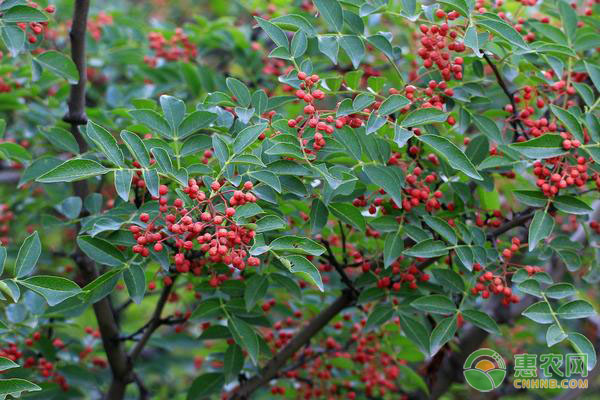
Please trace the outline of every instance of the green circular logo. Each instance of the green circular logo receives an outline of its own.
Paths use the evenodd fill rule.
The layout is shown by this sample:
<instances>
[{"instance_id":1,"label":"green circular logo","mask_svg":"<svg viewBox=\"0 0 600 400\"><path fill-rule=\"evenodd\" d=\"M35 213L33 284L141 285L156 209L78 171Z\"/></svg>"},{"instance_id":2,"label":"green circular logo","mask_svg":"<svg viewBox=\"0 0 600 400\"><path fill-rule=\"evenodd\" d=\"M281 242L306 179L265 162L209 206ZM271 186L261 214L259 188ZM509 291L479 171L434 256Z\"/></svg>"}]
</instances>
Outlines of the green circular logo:
<instances>
[{"instance_id":1,"label":"green circular logo","mask_svg":"<svg viewBox=\"0 0 600 400\"><path fill-rule=\"evenodd\" d=\"M506 366L502 357L494 350L487 348L482 348L470 354L463 366L463 372L466 382L475 389L482 392L488 392L498 388L505 378L506 374Z\"/></svg>"}]
</instances>

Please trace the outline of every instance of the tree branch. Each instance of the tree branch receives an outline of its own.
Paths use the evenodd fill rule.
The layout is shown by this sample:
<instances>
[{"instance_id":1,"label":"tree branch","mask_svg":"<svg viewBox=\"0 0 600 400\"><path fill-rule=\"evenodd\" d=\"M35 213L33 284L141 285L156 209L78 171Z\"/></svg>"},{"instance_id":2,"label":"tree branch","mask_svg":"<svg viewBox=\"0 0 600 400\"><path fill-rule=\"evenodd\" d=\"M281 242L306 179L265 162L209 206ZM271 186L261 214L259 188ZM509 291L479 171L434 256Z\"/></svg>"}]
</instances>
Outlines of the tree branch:
<instances>
[{"instance_id":1,"label":"tree branch","mask_svg":"<svg viewBox=\"0 0 600 400\"><path fill-rule=\"evenodd\" d=\"M497 67L491 60L487 54L483 53L483 57L491 68L496 78L499 85L505 94L508 98L513 108L513 118L510 122L515 132L518 133L517 123L520 127L525 138L529 138L522 124L519 119L517 109L516 103L514 99L513 95L508 89Z\"/></svg>"},{"instance_id":2,"label":"tree branch","mask_svg":"<svg viewBox=\"0 0 600 400\"><path fill-rule=\"evenodd\" d=\"M278 376L286 362L302 347L306 344L341 311L352 304L355 300L355 296L350 289L346 289L342 293L333 303L319 314L307 325L278 353L263 367L259 374L246 381L239 386L232 395L231 400L236 399L236 400L249 399L252 393L272 379Z\"/></svg>"},{"instance_id":3,"label":"tree branch","mask_svg":"<svg viewBox=\"0 0 600 400\"><path fill-rule=\"evenodd\" d=\"M79 73L79 80L77 84L71 85L70 96L68 102L68 111L63 120L71 124L71 130L79 145L81 153L87 151L87 143L79 131L79 126L87 123L85 110L86 62L86 53L85 44L88 13L90 4L90 0L76 0L74 10L72 25L70 32L71 50L71 57L76 66ZM109 389L105 396L106 400L116 400L123 399L127 384L133 381L129 361L122 343L119 339L119 330L109 298L106 297L97 302L93 306L101 337L113 378ZM90 283L99 276L98 271L93 261L78 248L72 257L81 271L85 283ZM74 193L83 200L89 193L89 188L86 181L80 181L73 184Z\"/></svg>"},{"instance_id":4,"label":"tree branch","mask_svg":"<svg viewBox=\"0 0 600 400\"><path fill-rule=\"evenodd\" d=\"M131 351L129 355L130 360L133 364L144 348L153 333L157 329L163 324L163 320L161 319L161 315L170 295L176 275L174 276L172 285L165 285L156 306L150 321L143 327L141 329L144 333L139 341Z\"/></svg>"}]
</instances>

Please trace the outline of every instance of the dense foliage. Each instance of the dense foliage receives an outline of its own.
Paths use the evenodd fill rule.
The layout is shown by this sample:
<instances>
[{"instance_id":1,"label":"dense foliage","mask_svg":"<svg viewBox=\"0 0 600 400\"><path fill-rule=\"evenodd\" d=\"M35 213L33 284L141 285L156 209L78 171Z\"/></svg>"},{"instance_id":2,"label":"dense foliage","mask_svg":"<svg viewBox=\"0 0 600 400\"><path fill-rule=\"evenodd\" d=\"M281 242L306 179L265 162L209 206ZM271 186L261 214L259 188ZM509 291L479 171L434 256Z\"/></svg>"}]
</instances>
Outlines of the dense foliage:
<instances>
[{"instance_id":1,"label":"dense foliage","mask_svg":"<svg viewBox=\"0 0 600 400\"><path fill-rule=\"evenodd\" d=\"M46 1L6 0L0 3L1 62L0 217L0 399L21 395L29 399L271 399L378 399L465 398L475 392L464 383L461 367L470 352L481 347L495 348L510 366L515 353L586 353L591 386L596 380L596 349L599 343L597 284L600 280L600 121L597 114L600 101L600 7L595 1L477 0L417 1L413 0L175 1ZM513 388L510 377L491 396L530 396ZM538 390L531 395L550 399L561 390Z\"/></svg>"}]
</instances>

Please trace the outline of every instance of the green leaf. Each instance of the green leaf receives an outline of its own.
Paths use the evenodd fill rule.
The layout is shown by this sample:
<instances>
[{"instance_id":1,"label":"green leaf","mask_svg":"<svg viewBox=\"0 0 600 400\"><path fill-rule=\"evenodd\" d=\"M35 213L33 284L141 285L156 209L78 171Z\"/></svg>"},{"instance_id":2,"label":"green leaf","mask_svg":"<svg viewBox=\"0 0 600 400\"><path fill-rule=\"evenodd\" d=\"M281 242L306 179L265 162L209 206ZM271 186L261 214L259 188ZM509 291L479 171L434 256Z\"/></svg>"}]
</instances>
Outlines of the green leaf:
<instances>
[{"instance_id":1,"label":"green leaf","mask_svg":"<svg viewBox=\"0 0 600 400\"><path fill-rule=\"evenodd\" d=\"M282 188L281 187L281 183L279 177L274 173L268 170L263 170L259 171L253 171L247 174L272 188L277 192L281 193Z\"/></svg>"},{"instance_id":2,"label":"green leaf","mask_svg":"<svg viewBox=\"0 0 600 400\"><path fill-rule=\"evenodd\" d=\"M218 114L206 111L194 111L185 117L178 127L178 135L180 140L204 128L208 127L218 119Z\"/></svg>"},{"instance_id":3,"label":"green leaf","mask_svg":"<svg viewBox=\"0 0 600 400\"><path fill-rule=\"evenodd\" d=\"M174 175L174 170L173 165L170 157L166 150L158 147L154 147L151 151L156 161L157 166L159 171L164 174L169 174Z\"/></svg>"},{"instance_id":4,"label":"green leaf","mask_svg":"<svg viewBox=\"0 0 600 400\"><path fill-rule=\"evenodd\" d=\"M443 137L435 135L425 134L427 135L416 136L419 140L429 145L435 151L443 157L446 158L452 168L456 169L464 173L471 178L478 180L484 180L477 171L471 162L459 148L447 139Z\"/></svg>"},{"instance_id":5,"label":"green leaf","mask_svg":"<svg viewBox=\"0 0 600 400\"><path fill-rule=\"evenodd\" d=\"M464 44L473 50L474 54L481 58L482 56L481 52L479 48L479 38L476 27L471 24L467 29L464 36Z\"/></svg>"},{"instance_id":6,"label":"green leaf","mask_svg":"<svg viewBox=\"0 0 600 400\"><path fill-rule=\"evenodd\" d=\"M20 365L16 363L9 359L4 357L0 357L0 371L3 371L14 368L18 368L19 366Z\"/></svg>"},{"instance_id":7,"label":"green leaf","mask_svg":"<svg viewBox=\"0 0 600 400\"><path fill-rule=\"evenodd\" d=\"M16 160L21 162L25 161L29 161L32 159L31 155L25 148L18 144L9 142L0 143L0 153L4 156L9 159Z\"/></svg>"},{"instance_id":8,"label":"green leaf","mask_svg":"<svg viewBox=\"0 0 600 400\"><path fill-rule=\"evenodd\" d=\"M367 41L376 48L384 53L390 60L394 60L393 47L389 40L383 35L378 34L367 37Z\"/></svg>"},{"instance_id":9,"label":"green leaf","mask_svg":"<svg viewBox=\"0 0 600 400\"><path fill-rule=\"evenodd\" d=\"M82 291L78 285L70 280L62 277L52 276L43 276L41 275L28 278L24 280L19 280L18 283L27 288L43 296L47 300L48 305L53 306L60 303L65 300L78 294Z\"/></svg>"},{"instance_id":10,"label":"green leaf","mask_svg":"<svg viewBox=\"0 0 600 400\"><path fill-rule=\"evenodd\" d=\"M221 314L223 310L222 309L221 302L216 298L212 298L201 301L191 314L190 319L193 320L201 320L213 318Z\"/></svg>"},{"instance_id":11,"label":"green leaf","mask_svg":"<svg viewBox=\"0 0 600 400\"><path fill-rule=\"evenodd\" d=\"M71 84L77 84L79 81L79 74L76 66L71 58L58 51L48 50L33 59L44 68L65 79ZM6 18L6 14L3 19L4 21Z\"/></svg>"},{"instance_id":12,"label":"green leaf","mask_svg":"<svg viewBox=\"0 0 600 400\"><path fill-rule=\"evenodd\" d=\"M69 219L73 219L79 216L83 205L81 198L76 196L70 196L63 200L59 205L55 206L56 210Z\"/></svg>"},{"instance_id":13,"label":"green leaf","mask_svg":"<svg viewBox=\"0 0 600 400\"><path fill-rule=\"evenodd\" d=\"M275 24L286 30L296 30L296 29L304 31L309 37L314 37L317 33L315 29L311 23L308 19L301 15L295 14L287 14L271 19L270 21Z\"/></svg>"},{"instance_id":14,"label":"green leaf","mask_svg":"<svg viewBox=\"0 0 600 400\"><path fill-rule=\"evenodd\" d=\"M445 122L447 119L447 114L440 110L436 108L423 108L412 111L399 123L403 127L411 127L424 125L428 124Z\"/></svg>"},{"instance_id":15,"label":"green leaf","mask_svg":"<svg viewBox=\"0 0 600 400\"><path fill-rule=\"evenodd\" d=\"M512 26L505 22L499 19L489 19L479 19L477 22L478 25L486 28L486 29L499 36L521 49L528 50L529 48L523 38Z\"/></svg>"},{"instance_id":16,"label":"green leaf","mask_svg":"<svg viewBox=\"0 0 600 400\"><path fill-rule=\"evenodd\" d=\"M362 39L357 36L353 35L345 35L339 38L339 43L346 53L350 59L354 68L357 69L359 68L361 62L365 55L365 47ZM337 4L337 1L333 0L328 1L335 1Z\"/></svg>"},{"instance_id":17,"label":"green leaf","mask_svg":"<svg viewBox=\"0 0 600 400\"><path fill-rule=\"evenodd\" d=\"M122 253L112 244L106 240L83 235L85 236L79 236L76 241L81 250L89 257L93 260L101 264L113 267L118 267L125 263L126 261Z\"/></svg>"},{"instance_id":18,"label":"green leaf","mask_svg":"<svg viewBox=\"0 0 600 400\"><path fill-rule=\"evenodd\" d=\"M253 309L257 302L264 298L267 292L269 286L267 277L265 275L255 274L250 277L246 282L246 286L244 294L244 298L246 305L246 310L249 311Z\"/></svg>"},{"instance_id":19,"label":"green leaf","mask_svg":"<svg viewBox=\"0 0 600 400\"><path fill-rule=\"evenodd\" d=\"M314 0L313 2L317 8L320 14L325 20L330 27L337 32L341 32L342 30L344 21L343 16L343 11L341 6L337 0Z\"/></svg>"},{"instance_id":20,"label":"green leaf","mask_svg":"<svg viewBox=\"0 0 600 400\"><path fill-rule=\"evenodd\" d=\"M557 283L548 287L544 292L548 298L559 299L572 296L576 293L575 287L571 284L567 283Z\"/></svg>"},{"instance_id":21,"label":"green leaf","mask_svg":"<svg viewBox=\"0 0 600 400\"><path fill-rule=\"evenodd\" d=\"M214 153L216 157L219 161L222 166L230 157L230 153L228 145L220 135L216 134L212 136L212 144L214 149Z\"/></svg>"},{"instance_id":22,"label":"green leaf","mask_svg":"<svg viewBox=\"0 0 600 400\"><path fill-rule=\"evenodd\" d=\"M288 227L288 223L280 217L273 215L267 215L256 221L256 227L255 231L258 233L284 229Z\"/></svg>"},{"instance_id":23,"label":"green leaf","mask_svg":"<svg viewBox=\"0 0 600 400\"><path fill-rule=\"evenodd\" d=\"M54 146L58 149L67 151L76 154L80 152L79 146L76 140L72 134L68 131L64 129L57 127L51 127L47 129L39 129L39 132Z\"/></svg>"},{"instance_id":24,"label":"green leaf","mask_svg":"<svg viewBox=\"0 0 600 400\"><path fill-rule=\"evenodd\" d=\"M133 156L135 160L137 160L143 168L150 168L150 157L146 146L144 142L137 134L130 132L126 130L123 130L120 135L122 139Z\"/></svg>"},{"instance_id":25,"label":"green leaf","mask_svg":"<svg viewBox=\"0 0 600 400\"><path fill-rule=\"evenodd\" d=\"M492 120L480 114L471 114L471 117L476 126L485 136L499 144L505 143L501 132L496 123Z\"/></svg>"},{"instance_id":26,"label":"green leaf","mask_svg":"<svg viewBox=\"0 0 600 400\"><path fill-rule=\"evenodd\" d=\"M256 141L259 135L267 129L267 124L261 124L250 126L246 128L237 134L234 140L233 145L234 154L239 154Z\"/></svg>"},{"instance_id":27,"label":"green leaf","mask_svg":"<svg viewBox=\"0 0 600 400\"><path fill-rule=\"evenodd\" d=\"M384 261L384 267L386 268L390 266L398 257L400 257L404 248L404 243L400 229L398 231L390 233L387 236L384 245L383 257Z\"/></svg>"},{"instance_id":28,"label":"green leaf","mask_svg":"<svg viewBox=\"0 0 600 400\"><path fill-rule=\"evenodd\" d=\"M128 291L130 297L136 304L140 304L144 297L145 292L146 288L146 279L144 269L140 265L134 264L123 270L123 278Z\"/></svg>"},{"instance_id":29,"label":"green leaf","mask_svg":"<svg viewBox=\"0 0 600 400\"><path fill-rule=\"evenodd\" d=\"M487 314L483 312L472 309L462 311L462 315L464 316L464 319L473 324L484 330L493 334L499 335L500 331L498 326L496 322Z\"/></svg>"},{"instance_id":30,"label":"green leaf","mask_svg":"<svg viewBox=\"0 0 600 400\"><path fill-rule=\"evenodd\" d=\"M177 131L179 126L182 122L185 116L186 108L185 103L181 100L172 96L165 95L161 95L159 99L163 113L170 127L170 132L172 132L174 137L178 137Z\"/></svg>"},{"instance_id":31,"label":"green leaf","mask_svg":"<svg viewBox=\"0 0 600 400\"><path fill-rule=\"evenodd\" d=\"M554 105L550 103L550 108L552 112L563 124L567 130L569 132L574 135L576 139L578 139L582 144L584 141L584 135L583 130L581 125L575 116L569 111Z\"/></svg>"},{"instance_id":32,"label":"green leaf","mask_svg":"<svg viewBox=\"0 0 600 400\"><path fill-rule=\"evenodd\" d=\"M352 110L355 112L361 112L375 102L375 98L372 94L368 93L360 93L360 94L356 96L352 103Z\"/></svg>"},{"instance_id":33,"label":"green leaf","mask_svg":"<svg viewBox=\"0 0 600 400\"><path fill-rule=\"evenodd\" d=\"M593 83L596 88L596 90L600 91L600 67L597 66L593 64L589 64L588 62L584 61L585 68L589 75Z\"/></svg>"},{"instance_id":34,"label":"green leaf","mask_svg":"<svg viewBox=\"0 0 600 400\"><path fill-rule=\"evenodd\" d=\"M104 128L90 120L89 120L86 127L86 134L99 148L109 161L118 166L124 167L124 157L122 152L117 143L116 139Z\"/></svg>"},{"instance_id":35,"label":"green leaf","mask_svg":"<svg viewBox=\"0 0 600 400\"><path fill-rule=\"evenodd\" d=\"M565 154L566 152L562 147L563 138L558 135L550 134L546 134L524 142L515 143L510 146L525 156L532 159L540 159L551 158Z\"/></svg>"},{"instance_id":36,"label":"green leaf","mask_svg":"<svg viewBox=\"0 0 600 400\"><path fill-rule=\"evenodd\" d=\"M68 182L77 181L105 174L111 170L104 167L100 164L94 161L85 159L72 159L63 163L35 180L38 182L45 183Z\"/></svg>"},{"instance_id":37,"label":"green leaf","mask_svg":"<svg viewBox=\"0 0 600 400\"><path fill-rule=\"evenodd\" d=\"M23 379L17 378L11 378L9 379L4 379L0 380L0 398L4 399L9 395L16 398L20 397L23 392L41 391L43 389L35 384L29 381Z\"/></svg>"},{"instance_id":38,"label":"green leaf","mask_svg":"<svg viewBox=\"0 0 600 400\"><path fill-rule=\"evenodd\" d=\"M379 115L386 116L395 112L399 110L410 103L408 99L401 95L395 94L391 95L382 102L378 110Z\"/></svg>"},{"instance_id":39,"label":"green leaf","mask_svg":"<svg viewBox=\"0 0 600 400\"><path fill-rule=\"evenodd\" d=\"M351 204L347 203L343 203L331 203L327 206L333 215L334 215L342 221L354 227L360 231L364 233L366 226L365 220L361 212L356 207Z\"/></svg>"},{"instance_id":40,"label":"green leaf","mask_svg":"<svg viewBox=\"0 0 600 400\"><path fill-rule=\"evenodd\" d=\"M458 246L454 248L459 259L465 267L466 268L470 271L472 271L472 269L474 261L474 257L473 250L468 246Z\"/></svg>"},{"instance_id":41,"label":"green leaf","mask_svg":"<svg viewBox=\"0 0 600 400\"><path fill-rule=\"evenodd\" d=\"M319 270L315 265L303 256L293 255L285 257L291 264L290 268L290 272L300 276L301 278L318 287L321 292L323 292L324 288Z\"/></svg>"},{"instance_id":42,"label":"green leaf","mask_svg":"<svg viewBox=\"0 0 600 400\"><path fill-rule=\"evenodd\" d=\"M367 319L366 324L364 328L365 331L369 331L375 328L380 326L389 320L393 316L394 312L394 308L388 303L378 303L373 309L369 315Z\"/></svg>"},{"instance_id":43,"label":"green leaf","mask_svg":"<svg viewBox=\"0 0 600 400\"><path fill-rule=\"evenodd\" d=\"M532 295L538 297L542 297L542 293L541 289L540 284L537 280L533 279L527 279L522 282L520 282L517 286L520 291L526 294Z\"/></svg>"},{"instance_id":44,"label":"green leaf","mask_svg":"<svg viewBox=\"0 0 600 400\"><path fill-rule=\"evenodd\" d=\"M318 45L319 51L325 55L331 60L333 64L337 64L337 60L339 49L339 45L337 37L329 36L318 36Z\"/></svg>"},{"instance_id":45,"label":"green leaf","mask_svg":"<svg viewBox=\"0 0 600 400\"><path fill-rule=\"evenodd\" d=\"M546 338L547 346L549 347L553 346L558 343L562 342L563 340L567 338L567 334L564 332L562 330L558 325L554 324L548 328L548 329L546 333Z\"/></svg>"},{"instance_id":46,"label":"green leaf","mask_svg":"<svg viewBox=\"0 0 600 400\"><path fill-rule=\"evenodd\" d=\"M454 303L446 296L442 295L429 295L418 298L410 303L411 306L421 311L436 314L450 314L456 312L456 307Z\"/></svg>"},{"instance_id":47,"label":"green leaf","mask_svg":"<svg viewBox=\"0 0 600 400\"><path fill-rule=\"evenodd\" d=\"M456 332L457 328L457 319L456 314L447 318L442 319L434 329L432 330L430 339L431 347L431 355L436 354L444 344L451 340L454 336Z\"/></svg>"},{"instance_id":48,"label":"green leaf","mask_svg":"<svg viewBox=\"0 0 600 400\"><path fill-rule=\"evenodd\" d=\"M557 209L566 213L572 214L585 215L591 213L593 210L589 205L573 196L563 195L554 198L553 203Z\"/></svg>"},{"instance_id":49,"label":"green leaf","mask_svg":"<svg viewBox=\"0 0 600 400\"><path fill-rule=\"evenodd\" d=\"M299 58L306 52L308 45L308 40L306 34L302 31L298 30L294 35L291 42L291 46L290 51L293 58Z\"/></svg>"},{"instance_id":50,"label":"green leaf","mask_svg":"<svg viewBox=\"0 0 600 400\"><path fill-rule=\"evenodd\" d=\"M224 375L222 373L210 372L198 376L192 383L188 390L186 400L199 400L208 398L212 395L220 392L226 383Z\"/></svg>"},{"instance_id":51,"label":"green leaf","mask_svg":"<svg viewBox=\"0 0 600 400\"><path fill-rule=\"evenodd\" d=\"M444 289L448 289L457 292L461 293L465 291L465 287L463 279L459 274L450 269L435 268L431 270L431 271L438 282Z\"/></svg>"},{"instance_id":52,"label":"green leaf","mask_svg":"<svg viewBox=\"0 0 600 400\"><path fill-rule=\"evenodd\" d=\"M547 197L543 195L543 193L539 191L521 190L514 190L513 193L519 202L534 207L544 207L548 201Z\"/></svg>"},{"instance_id":53,"label":"green leaf","mask_svg":"<svg viewBox=\"0 0 600 400\"><path fill-rule=\"evenodd\" d=\"M399 317L401 326L403 331L407 337L419 347L425 353L429 354L430 345L429 338L429 333L426 327L422 323L415 319L401 314Z\"/></svg>"},{"instance_id":54,"label":"green leaf","mask_svg":"<svg viewBox=\"0 0 600 400\"><path fill-rule=\"evenodd\" d=\"M529 227L529 231L528 246L530 252L535 249L539 241L549 237L552 232L554 225L554 219L548 214L544 211L540 210L537 210L534 215L533 219Z\"/></svg>"},{"instance_id":55,"label":"green leaf","mask_svg":"<svg viewBox=\"0 0 600 400\"><path fill-rule=\"evenodd\" d=\"M110 294L114 289L122 274L122 268L115 268L106 272L84 287L83 290L85 294L85 301L86 301L92 304L102 299Z\"/></svg>"},{"instance_id":56,"label":"green leaf","mask_svg":"<svg viewBox=\"0 0 600 400\"><path fill-rule=\"evenodd\" d=\"M249 90L245 84L237 79L230 77L226 79L226 84L229 89L233 95L237 98L237 102L244 107L248 107L251 102L251 95Z\"/></svg>"},{"instance_id":57,"label":"green leaf","mask_svg":"<svg viewBox=\"0 0 600 400\"><path fill-rule=\"evenodd\" d=\"M20 278L27 276L32 273L36 265L41 254L41 244L37 230L25 239L20 247L15 263L15 277Z\"/></svg>"},{"instance_id":58,"label":"green leaf","mask_svg":"<svg viewBox=\"0 0 600 400\"><path fill-rule=\"evenodd\" d=\"M448 253L449 249L444 243L440 241L436 241L432 239L426 239L403 251L403 254L412 257L433 258L442 256Z\"/></svg>"},{"instance_id":59,"label":"green leaf","mask_svg":"<svg viewBox=\"0 0 600 400\"><path fill-rule=\"evenodd\" d=\"M259 25L267 34L276 45L283 47L287 49L289 45L287 36L283 30L274 24L266 20L259 17L254 17L256 21L257 21Z\"/></svg>"},{"instance_id":60,"label":"green leaf","mask_svg":"<svg viewBox=\"0 0 600 400\"><path fill-rule=\"evenodd\" d=\"M159 196L159 178L157 170L153 169L149 170L145 169L142 176L146 184L146 186L151 195L157 197Z\"/></svg>"},{"instance_id":61,"label":"green leaf","mask_svg":"<svg viewBox=\"0 0 600 400\"><path fill-rule=\"evenodd\" d=\"M544 301L539 302L535 303L530 306L522 312L522 315L538 323L543 324L550 324L554 321L550 307L548 303Z\"/></svg>"},{"instance_id":62,"label":"green leaf","mask_svg":"<svg viewBox=\"0 0 600 400\"><path fill-rule=\"evenodd\" d=\"M318 243L310 239L303 237L291 235L286 236L282 236L272 241L269 246L272 250L286 252L319 256L325 252L325 248Z\"/></svg>"},{"instance_id":63,"label":"green leaf","mask_svg":"<svg viewBox=\"0 0 600 400\"><path fill-rule=\"evenodd\" d=\"M327 221L329 213L327 208L325 204L319 199L315 198L312 202L310 210L309 220L311 232L313 234L319 233L325 225Z\"/></svg>"},{"instance_id":64,"label":"green leaf","mask_svg":"<svg viewBox=\"0 0 600 400\"><path fill-rule=\"evenodd\" d=\"M456 245L458 240L456 234L454 230L447 222L440 218L427 215L426 214L423 218L426 224L445 239L445 240L454 245Z\"/></svg>"},{"instance_id":65,"label":"green leaf","mask_svg":"<svg viewBox=\"0 0 600 400\"><path fill-rule=\"evenodd\" d=\"M390 195L397 206L401 207L402 203L402 195L401 191L402 183L398 177L398 176L388 169L389 167L374 165L363 165L362 170L374 184L384 189L386 193Z\"/></svg>"},{"instance_id":66,"label":"green leaf","mask_svg":"<svg viewBox=\"0 0 600 400\"><path fill-rule=\"evenodd\" d=\"M557 311L558 316L563 319L576 319L587 318L596 314L596 313L592 305L588 302L584 300L575 300L564 304L559 307Z\"/></svg>"},{"instance_id":67,"label":"green leaf","mask_svg":"<svg viewBox=\"0 0 600 400\"><path fill-rule=\"evenodd\" d=\"M7 251L5 247L1 247L0 245L0 276L1 276L4 270L4 268L7 256Z\"/></svg>"},{"instance_id":68,"label":"green leaf","mask_svg":"<svg viewBox=\"0 0 600 400\"><path fill-rule=\"evenodd\" d=\"M575 332L568 333L568 339L579 354L587 354L587 366L588 372L593 370L596 364L597 360L597 356L594 347L587 337L579 333Z\"/></svg>"},{"instance_id":69,"label":"green leaf","mask_svg":"<svg viewBox=\"0 0 600 400\"><path fill-rule=\"evenodd\" d=\"M173 139L173 133L167 120L155 111L150 109L140 109L128 111L133 118L153 131L155 131L162 136L169 139Z\"/></svg>"},{"instance_id":70,"label":"green leaf","mask_svg":"<svg viewBox=\"0 0 600 400\"><path fill-rule=\"evenodd\" d=\"M2 19L3 23L36 22L44 22L48 20L45 14L35 8L29 6L23 5L16 5L3 12Z\"/></svg>"},{"instance_id":71,"label":"green leaf","mask_svg":"<svg viewBox=\"0 0 600 400\"><path fill-rule=\"evenodd\" d=\"M226 383L236 379L243 367L244 363L244 355L240 346L236 344L230 344L225 353L223 361L223 371L225 379L224 383Z\"/></svg>"},{"instance_id":72,"label":"green leaf","mask_svg":"<svg viewBox=\"0 0 600 400\"><path fill-rule=\"evenodd\" d=\"M15 25L6 25L1 28L1 35L4 42L6 46L10 51L12 58L16 57L23 49L25 44L25 39L26 35L24 30Z\"/></svg>"},{"instance_id":73,"label":"green leaf","mask_svg":"<svg viewBox=\"0 0 600 400\"><path fill-rule=\"evenodd\" d=\"M564 1L558 1L558 8L561 18L563 28L566 34L570 41L574 40L577 29L577 14L573 9L570 4Z\"/></svg>"},{"instance_id":74,"label":"green leaf","mask_svg":"<svg viewBox=\"0 0 600 400\"><path fill-rule=\"evenodd\" d=\"M256 365L258 365L259 349L259 339L252 327L242 320L232 315L228 315L228 326L236 343L243 349L247 351L252 361Z\"/></svg>"}]
</instances>

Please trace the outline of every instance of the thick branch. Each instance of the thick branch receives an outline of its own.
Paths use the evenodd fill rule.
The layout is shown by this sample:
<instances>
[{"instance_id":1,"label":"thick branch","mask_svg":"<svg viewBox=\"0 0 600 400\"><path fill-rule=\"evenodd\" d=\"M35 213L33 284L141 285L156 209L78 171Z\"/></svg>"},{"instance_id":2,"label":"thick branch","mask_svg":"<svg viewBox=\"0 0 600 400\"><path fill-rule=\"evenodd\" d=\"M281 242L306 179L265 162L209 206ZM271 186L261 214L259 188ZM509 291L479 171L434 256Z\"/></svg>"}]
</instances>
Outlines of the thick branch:
<instances>
[{"instance_id":1,"label":"thick branch","mask_svg":"<svg viewBox=\"0 0 600 400\"><path fill-rule=\"evenodd\" d=\"M71 124L71 130L79 144L81 152L87 151L87 144L79 131L79 126L87 122L85 110L86 64L85 45L87 21L90 4L89 0L76 0L75 5L72 25L70 33L72 59L78 70L80 79L76 85L72 85L68 102L68 111L63 120ZM124 398L126 386L133 381L129 361L123 345L119 338L119 330L109 298L106 297L93 305L105 352L112 372L113 380L105 398L111 400L118 400ZM99 276L95 263L78 248L73 257L83 276L85 283L90 283ZM73 186L75 194L83 199L89 194L89 188L86 181L75 182Z\"/></svg>"},{"instance_id":2,"label":"thick branch","mask_svg":"<svg viewBox=\"0 0 600 400\"><path fill-rule=\"evenodd\" d=\"M516 134L518 132L517 123L521 128L524 137L528 138L527 134L523 126L518 118L517 106L512 93L508 89L497 67L491 60L488 55L484 53L483 56L486 61L491 68L496 78L499 85L505 94L508 98L513 108L513 120L510 122Z\"/></svg>"},{"instance_id":3,"label":"thick branch","mask_svg":"<svg viewBox=\"0 0 600 400\"><path fill-rule=\"evenodd\" d=\"M163 320L161 320L161 315L170 295L173 285L173 284L164 286L161 296L158 301L150 321L142 330L144 333L139 341L130 353L130 359L132 363L136 361L135 360L140 354L144 348L154 331L163 324ZM173 280L177 277L175 276Z\"/></svg>"},{"instance_id":4,"label":"thick branch","mask_svg":"<svg viewBox=\"0 0 600 400\"><path fill-rule=\"evenodd\" d=\"M341 296L336 299L333 303L319 314L307 325L278 353L267 363L260 373L242 384L232 396L232 400L248 399L251 394L259 388L267 383L273 378L277 377L288 360L300 349L305 345L340 312L354 302L355 298L352 291L348 289L343 291Z\"/></svg>"}]
</instances>

